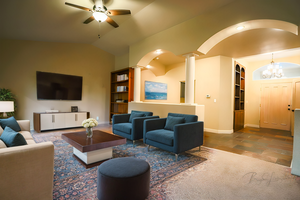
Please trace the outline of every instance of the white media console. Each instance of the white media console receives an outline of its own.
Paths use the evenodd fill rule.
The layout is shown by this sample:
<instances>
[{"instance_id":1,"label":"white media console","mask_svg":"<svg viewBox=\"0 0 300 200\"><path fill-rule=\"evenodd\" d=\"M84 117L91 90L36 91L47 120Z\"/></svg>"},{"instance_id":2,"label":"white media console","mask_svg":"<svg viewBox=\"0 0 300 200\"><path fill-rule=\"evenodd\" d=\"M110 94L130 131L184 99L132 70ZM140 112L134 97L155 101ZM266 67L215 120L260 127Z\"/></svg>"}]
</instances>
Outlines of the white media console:
<instances>
[{"instance_id":1,"label":"white media console","mask_svg":"<svg viewBox=\"0 0 300 200\"><path fill-rule=\"evenodd\" d=\"M82 127L82 121L88 118L89 118L90 113L88 112L43 112L39 113L33 113L34 123L34 129L37 133L42 131L60 129L69 128Z\"/></svg>"}]
</instances>

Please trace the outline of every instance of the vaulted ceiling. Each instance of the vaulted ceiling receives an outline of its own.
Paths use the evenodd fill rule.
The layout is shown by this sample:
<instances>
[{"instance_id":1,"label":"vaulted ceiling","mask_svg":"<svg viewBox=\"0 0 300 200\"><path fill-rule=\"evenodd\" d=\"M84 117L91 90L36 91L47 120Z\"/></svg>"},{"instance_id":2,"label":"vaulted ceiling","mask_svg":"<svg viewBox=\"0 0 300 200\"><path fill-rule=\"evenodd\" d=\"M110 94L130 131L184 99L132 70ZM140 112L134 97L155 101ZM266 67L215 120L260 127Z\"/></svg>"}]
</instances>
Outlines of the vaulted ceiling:
<instances>
[{"instance_id":1,"label":"vaulted ceiling","mask_svg":"<svg viewBox=\"0 0 300 200\"><path fill-rule=\"evenodd\" d=\"M32 40L38 41L59 42L84 43L93 45L101 49L118 56L128 53L130 45L134 44L150 36L193 18L216 10L225 7L232 10L232 16L237 9L247 9L247 7L242 7L241 0L103 0L104 5L109 9L126 9L131 10L131 15L114 16L110 17L120 25L117 29L105 22L99 23L95 21L88 24L82 23L91 16L90 12L64 5L67 2L83 6L91 9L95 3L91 0L49 0L45 1L31 0L6 0L0 2L1 10L1 24L0 39ZM289 33L278 32L276 38L270 36L270 30L253 30L243 33L237 34L226 39L212 49L207 56L220 55L235 57L254 55L254 52L266 52L266 46L271 47L267 51L272 51L272 45L277 48L295 48L300 46L299 36L295 36ZM277 13L282 16L282 19L300 26L300 0L261 0L262 3L256 8L259 10L258 15L263 18L268 15L263 14L263 6L273 6ZM209 20L215 22L212 27L218 26L217 22L221 24L226 20L221 16L216 15L214 20ZM167 64L171 62L164 56L161 61ZM276 44L277 36L283 38L280 42ZM256 43L249 43L250 39ZM100 33L100 39L97 37ZM239 22L239 18L235 21Z\"/></svg>"}]
</instances>

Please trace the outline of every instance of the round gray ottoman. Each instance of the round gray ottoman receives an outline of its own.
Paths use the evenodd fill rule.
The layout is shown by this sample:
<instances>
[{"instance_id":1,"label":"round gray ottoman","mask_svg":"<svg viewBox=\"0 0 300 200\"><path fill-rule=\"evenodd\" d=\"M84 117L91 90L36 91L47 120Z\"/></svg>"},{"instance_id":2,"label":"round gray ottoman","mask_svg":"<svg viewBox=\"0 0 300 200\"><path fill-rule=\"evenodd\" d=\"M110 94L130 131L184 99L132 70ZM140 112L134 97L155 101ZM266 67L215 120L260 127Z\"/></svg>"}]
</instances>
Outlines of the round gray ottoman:
<instances>
[{"instance_id":1,"label":"round gray ottoman","mask_svg":"<svg viewBox=\"0 0 300 200\"><path fill-rule=\"evenodd\" d=\"M98 167L97 174L97 195L99 200L142 200L146 199L149 193L150 177L150 166L146 161L130 157L125 157L123 158L117 158L109 160L103 163Z\"/></svg>"}]
</instances>

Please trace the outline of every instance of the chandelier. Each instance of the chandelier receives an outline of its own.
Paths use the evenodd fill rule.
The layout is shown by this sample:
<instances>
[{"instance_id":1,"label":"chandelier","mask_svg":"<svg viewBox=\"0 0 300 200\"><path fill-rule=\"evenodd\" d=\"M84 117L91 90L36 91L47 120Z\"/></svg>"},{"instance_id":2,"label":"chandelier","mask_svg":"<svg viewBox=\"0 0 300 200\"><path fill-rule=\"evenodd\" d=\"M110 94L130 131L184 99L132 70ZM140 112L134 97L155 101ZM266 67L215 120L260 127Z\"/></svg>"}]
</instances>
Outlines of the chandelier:
<instances>
[{"instance_id":1,"label":"chandelier","mask_svg":"<svg viewBox=\"0 0 300 200\"><path fill-rule=\"evenodd\" d=\"M269 78L273 78L271 77L277 78L281 78L284 74L281 66L278 65L280 64L275 64L273 60L273 52L272 54L272 60L270 64L268 65L267 69L262 72L262 76L264 79Z\"/></svg>"}]
</instances>

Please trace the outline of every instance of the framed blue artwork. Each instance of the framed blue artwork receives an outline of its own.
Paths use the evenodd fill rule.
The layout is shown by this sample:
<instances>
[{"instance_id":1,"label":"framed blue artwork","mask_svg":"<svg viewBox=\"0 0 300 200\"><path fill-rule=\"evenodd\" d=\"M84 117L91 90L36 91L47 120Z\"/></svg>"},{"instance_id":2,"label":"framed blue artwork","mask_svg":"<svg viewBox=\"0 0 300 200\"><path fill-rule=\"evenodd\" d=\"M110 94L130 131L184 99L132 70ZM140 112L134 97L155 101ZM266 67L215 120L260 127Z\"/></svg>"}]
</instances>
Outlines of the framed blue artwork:
<instances>
[{"instance_id":1,"label":"framed blue artwork","mask_svg":"<svg viewBox=\"0 0 300 200\"><path fill-rule=\"evenodd\" d=\"M149 81L145 81L145 100L167 100L167 84L165 83L153 82Z\"/></svg>"}]
</instances>

